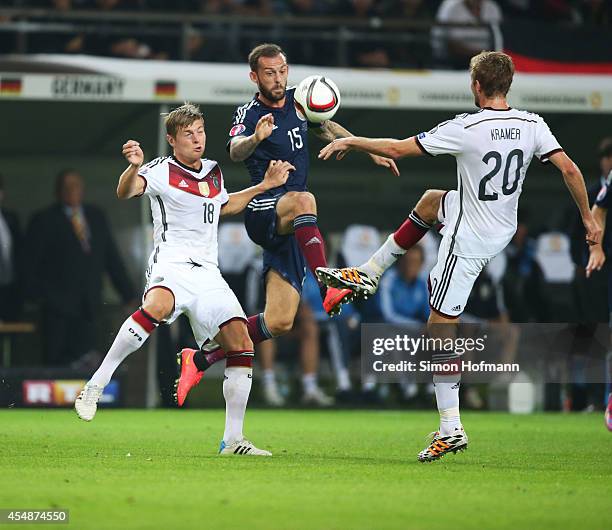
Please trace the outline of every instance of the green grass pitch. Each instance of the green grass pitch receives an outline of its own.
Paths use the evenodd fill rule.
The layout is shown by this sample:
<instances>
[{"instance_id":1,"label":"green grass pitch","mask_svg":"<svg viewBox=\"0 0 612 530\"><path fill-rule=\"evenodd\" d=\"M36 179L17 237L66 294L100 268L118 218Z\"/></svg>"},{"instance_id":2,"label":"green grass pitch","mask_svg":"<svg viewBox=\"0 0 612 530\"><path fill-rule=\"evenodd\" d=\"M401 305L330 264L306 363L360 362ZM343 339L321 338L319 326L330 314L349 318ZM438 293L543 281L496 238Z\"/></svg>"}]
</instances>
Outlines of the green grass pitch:
<instances>
[{"instance_id":1,"label":"green grass pitch","mask_svg":"<svg viewBox=\"0 0 612 530\"><path fill-rule=\"evenodd\" d=\"M272 450L273 458L219 458L216 453L224 422L224 411L155 411L101 410L91 424L80 422L72 411L8 410L0 412L0 508L69 508L70 524L52 528L97 529L320 529L552 529L612 529L612 433L606 432L601 415L546 415L516 416L488 413L465 413L462 418L470 439L469 451L429 464L417 463L415 456L424 445L424 435L436 426L436 412L254 411L247 412L246 433L258 446Z\"/></svg>"}]
</instances>

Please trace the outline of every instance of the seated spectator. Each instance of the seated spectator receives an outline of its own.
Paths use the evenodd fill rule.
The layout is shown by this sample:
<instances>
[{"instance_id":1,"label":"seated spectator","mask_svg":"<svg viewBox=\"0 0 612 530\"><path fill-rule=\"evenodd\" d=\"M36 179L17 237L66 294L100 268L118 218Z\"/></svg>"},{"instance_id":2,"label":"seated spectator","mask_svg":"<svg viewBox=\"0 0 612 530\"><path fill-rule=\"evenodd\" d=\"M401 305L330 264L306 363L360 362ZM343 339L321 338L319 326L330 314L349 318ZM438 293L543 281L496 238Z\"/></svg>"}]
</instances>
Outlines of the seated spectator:
<instances>
[{"instance_id":1,"label":"seated spectator","mask_svg":"<svg viewBox=\"0 0 612 530\"><path fill-rule=\"evenodd\" d=\"M303 390L301 402L305 405L326 407L333 404L333 399L325 394L318 384L318 373L320 352L318 319L321 312L327 321L329 316L323 311L318 284L309 272L303 286L302 299L296 318L295 325L290 338L299 340L300 361L302 373L301 377ZM285 395L277 380L276 358L279 348L282 352L285 339L280 340L267 340L256 345L256 359L261 371L261 381L264 400L266 404L275 407L282 407L285 403ZM265 295L261 278L262 259L259 257L252 260L246 274L247 278L246 282L245 308L249 314L263 311L264 299Z\"/></svg>"},{"instance_id":2,"label":"seated spectator","mask_svg":"<svg viewBox=\"0 0 612 530\"><path fill-rule=\"evenodd\" d=\"M502 50L502 41L499 25L502 21L502 13L500 7L492 0L444 0L437 12L436 17L437 22L453 24L467 24L482 27L449 27L435 26L432 31L432 46L435 60L442 66L460 69L467 69L471 57L483 50ZM481 26L490 24L490 28Z\"/></svg>"},{"instance_id":3,"label":"seated spectator","mask_svg":"<svg viewBox=\"0 0 612 530\"><path fill-rule=\"evenodd\" d=\"M425 259L424 248L419 244L409 249L396 263L395 267L388 270L383 276L380 283L379 292L380 310L384 321L391 324L402 325L419 324L416 329L420 332L425 330L424 325L429 317L429 293L426 281L423 277L423 266ZM414 380L413 374L404 374L399 383L400 399L406 403L410 403L418 396L419 387ZM428 386L426 392L431 395L432 387Z\"/></svg>"},{"instance_id":4,"label":"seated spectator","mask_svg":"<svg viewBox=\"0 0 612 530\"><path fill-rule=\"evenodd\" d=\"M395 324L418 323L426 322L429 316L429 296L427 284L421 275L424 259L424 250L419 244L408 250L397 262L396 266L385 273L380 284L380 303L382 316L386 322Z\"/></svg>"}]
</instances>

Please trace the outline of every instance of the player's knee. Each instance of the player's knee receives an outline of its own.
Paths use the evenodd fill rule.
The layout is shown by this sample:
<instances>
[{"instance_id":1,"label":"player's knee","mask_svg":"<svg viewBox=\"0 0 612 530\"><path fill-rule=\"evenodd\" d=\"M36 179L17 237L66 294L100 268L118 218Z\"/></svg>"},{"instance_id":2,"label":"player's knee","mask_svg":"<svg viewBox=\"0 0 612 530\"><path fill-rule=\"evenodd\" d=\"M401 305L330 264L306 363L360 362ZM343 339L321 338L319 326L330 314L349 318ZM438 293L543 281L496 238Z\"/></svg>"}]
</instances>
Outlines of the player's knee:
<instances>
[{"instance_id":1,"label":"player's knee","mask_svg":"<svg viewBox=\"0 0 612 530\"><path fill-rule=\"evenodd\" d=\"M445 191L429 189L425 191L421 198L416 205L415 210L420 217L425 221L432 224L437 221L438 211L441 199Z\"/></svg>"},{"instance_id":2,"label":"player's knee","mask_svg":"<svg viewBox=\"0 0 612 530\"><path fill-rule=\"evenodd\" d=\"M316 214L316 200L313 194L306 192L300 192L295 195L294 200L294 212L296 216L309 213Z\"/></svg>"},{"instance_id":3,"label":"player's knee","mask_svg":"<svg viewBox=\"0 0 612 530\"><path fill-rule=\"evenodd\" d=\"M150 315L157 320L160 321L167 319L172 313L174 306L174 296L170 293L164 290L162 293L160 289L152 289L148 294L141 308L146 311Z\"/></svg>"},{"instance_id":4,"label":"player's knee","mask_svg":"<svg viewBox=\"0 0 612 530\"><path fill-rule=\"evenodd\" d=\"M147 303L143 304L142 309L148 313L152 317L159 321L163 321L169 317L173 307L169 307L159 302L154 303Z\"/></svg>"},{"instance_id":5,"label":"player's knee","mask_svg":"<svg viewBox=\"0 0 612 530\"><path fill-rule=\"evenodd\" d=\"M253 351L254 347L253 343L245 329L245 333L240 335L233 339L229 345L229 349L232 351Z\"/></svg>"},{"instance_id":6,"label":"player's knee","mask_svg":"<svg viewBox=\"0 0 612 530\"><path fill-rule=\"evenodd\" d=\"M294 323L294 319L291 316L283 315L265 321L270 332L274 336L279 336L287 333L291 331Z\"/></svg>"}]
</instances>

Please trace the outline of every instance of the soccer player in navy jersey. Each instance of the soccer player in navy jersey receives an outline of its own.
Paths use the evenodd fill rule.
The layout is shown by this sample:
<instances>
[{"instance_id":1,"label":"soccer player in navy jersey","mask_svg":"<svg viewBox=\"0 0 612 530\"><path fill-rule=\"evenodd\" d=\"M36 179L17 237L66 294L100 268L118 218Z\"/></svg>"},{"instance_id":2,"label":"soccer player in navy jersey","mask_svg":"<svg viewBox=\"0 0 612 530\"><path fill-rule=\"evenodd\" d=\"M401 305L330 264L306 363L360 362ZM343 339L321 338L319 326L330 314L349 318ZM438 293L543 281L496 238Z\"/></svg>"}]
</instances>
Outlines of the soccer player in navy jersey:
<instances>
[{"instance_id":1,"label":"soccer player in navy jersey","mask_svg":"<svg viewBox=\"0 0 612 530\"><path fill-rule=\"evenodd\" d=\"M228 149L233 162L244 162L254 184L261 181L270 160L282 160L290 163L295 167L285 184L255 197L248 205L245 216L245 225L251 240L263 247L264 271L266 298L264 313L251 316L248 320L249 335L255 344L291 331L299 304L306 265L314 274L317 267L325 267L327 263L323 238L317 224L317 207L314 195L307 191L307 179L309 166L308 143L308 129L312 130L319 138L327 142L352 135L345 128L330 120L318 125L309 124L297 110L294 101L295 88L287 88L289 69L285 52L276 44L260 44L249 53L250 78L259 90L251 101L237 108L229 134ZM177 383L177 401L181 406L190 389L200 380L202 371L222 357L222 351L209 348L209 352L188 350L182 350L181 375ZM327 287L320 283L324 308L331 317L339 312L341 304L352 301L352 290ZM387 168L396 175L400 174L393 159L372 154L370 158L376 164ZM186 361L192 355L194 363ZM193 366L199 369L197 378Z\"/></svg>"},{"instance_id":2,"label":"soccer player in navy jersey","mask_svg":"<svg viewBox=\"0 0 612 530\"><path fill-rule=\"evenodd\" d=\"M593 215L603 229L605 234L608 211L612 208L612 139L608 138L602 142L600 149L600 160L601 176L603 183L592 209ZM606 254L609 256L612 251L611 238L602 236L602 241L600 244L589 246L590 255L586 270L587 278L591 275L594 270L601 270L606 260ZM608 430L612 432L612 391L608 396L607 406L605 413L605 423ZM608 300L610 315L610 324L612 327L612 268L608 268ZM612 373L608 373L608 380L612 379ZM612 370L609 364L607 369Z\"/></svg>"}]
</instances>

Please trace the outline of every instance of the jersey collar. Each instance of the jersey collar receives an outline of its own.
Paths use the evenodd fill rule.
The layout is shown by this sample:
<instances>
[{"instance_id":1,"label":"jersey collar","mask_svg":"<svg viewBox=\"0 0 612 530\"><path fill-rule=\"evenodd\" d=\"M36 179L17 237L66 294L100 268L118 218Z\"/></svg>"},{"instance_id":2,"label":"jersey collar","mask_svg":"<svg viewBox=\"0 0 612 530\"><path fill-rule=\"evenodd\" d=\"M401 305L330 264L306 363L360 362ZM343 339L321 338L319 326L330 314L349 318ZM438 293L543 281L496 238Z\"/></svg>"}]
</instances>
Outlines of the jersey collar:
<instances>
[{"instance_id":1,"label":"jersey collar","mask_svg":"<svg viewBox=\"0 0 612 530\"><path fill-rule=\"evenodd\" d=\"M482 110L487 110L503 112L512 110L512 107L509 107L505 109L497 109L490 107L486 106L488 107L483 107Z\"/></svg>"},{"instance_id":2,"label":"jersey collar","mask_svg":"<svg viewBox=\"0 0 612 530\"><path fill-rule=\"evenodd\" d=\"M286 89L285 98L285 104L281 107L270 107L267 105L259 98L260 94L259 92L256 93L254 98L263 108L268 109L272 111L284 111L287 107L289 100L287 91Z\"/></svg>"},{"instance_id":3,"label":"jersey collar","mask_svg":"<svg viewBox=\"0 0 612 530\"><path fill-rule=\"evenodd\" d=\"M171 155L172 160L181 167L186 170L195 173L201 173L204 167L204 165L202 161L201 162L201 166L199 170L197 170L186 165L176 159L174 155Z\"/></svg>"}]
</instances>

